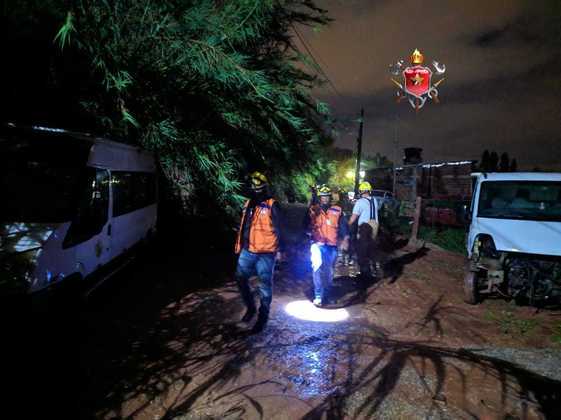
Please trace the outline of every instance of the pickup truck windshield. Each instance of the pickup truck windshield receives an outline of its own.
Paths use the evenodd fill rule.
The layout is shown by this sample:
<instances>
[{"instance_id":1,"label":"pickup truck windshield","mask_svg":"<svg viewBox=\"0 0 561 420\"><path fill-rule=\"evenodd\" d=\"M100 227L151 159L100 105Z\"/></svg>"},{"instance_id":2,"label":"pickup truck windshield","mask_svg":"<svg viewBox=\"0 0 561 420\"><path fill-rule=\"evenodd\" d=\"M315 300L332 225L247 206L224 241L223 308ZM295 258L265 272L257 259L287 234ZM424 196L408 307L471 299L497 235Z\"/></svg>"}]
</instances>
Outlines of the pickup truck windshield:
<instances>
[{"instance_id":1,"label":"pickup truck windshield","mask_svg":"<svg viewBox=\"0 0 561 420\"><path fill-rule=\"evenodd\" d=\"M547 181L484 181L481 185L477 217L525 220L561 222L561 182Z\"/></svg>"}]
</instances>

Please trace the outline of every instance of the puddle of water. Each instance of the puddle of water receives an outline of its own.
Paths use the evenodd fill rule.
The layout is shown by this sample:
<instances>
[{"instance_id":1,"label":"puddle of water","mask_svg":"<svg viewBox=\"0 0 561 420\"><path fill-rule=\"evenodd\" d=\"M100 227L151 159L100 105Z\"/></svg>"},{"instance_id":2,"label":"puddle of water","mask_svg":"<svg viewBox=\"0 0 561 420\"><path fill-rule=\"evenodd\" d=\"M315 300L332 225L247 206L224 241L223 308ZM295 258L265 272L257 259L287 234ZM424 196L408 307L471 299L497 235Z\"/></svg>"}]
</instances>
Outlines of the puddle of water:
<instances>
[{"instance_id":1,"label":"puddle of water","mask_svg":"<svg viewBox=\"0 0 561 420\"><path fill-rule=\"evenodd\" d=\"M282 355L280 354L274 355L278 358L282 358L285 366L284 372L281 375L292 384L293 390L300 396L304 398L309 398L317 396L326 395L333 391L336 386L337 378L333 371L336 355L333 347L320 342L312 345L299 345L291 348Z\"/></svg>"}]
</instances>

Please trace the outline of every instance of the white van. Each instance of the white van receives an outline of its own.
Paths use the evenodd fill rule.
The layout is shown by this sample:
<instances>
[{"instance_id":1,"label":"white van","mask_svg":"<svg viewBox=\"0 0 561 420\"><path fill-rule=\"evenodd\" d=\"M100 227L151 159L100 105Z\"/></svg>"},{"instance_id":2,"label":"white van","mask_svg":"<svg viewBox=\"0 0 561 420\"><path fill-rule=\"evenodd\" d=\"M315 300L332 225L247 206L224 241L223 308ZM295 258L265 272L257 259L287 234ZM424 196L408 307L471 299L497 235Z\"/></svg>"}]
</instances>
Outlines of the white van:
<instances>
[{"instance_id":1,"label":"white van","mask_svg":"<svg viewBox=\"0 0 561 420\"><path fill-rule=\"evenodd\" d=\"M85 134L43 127L21 128L10 124L0 129L0 295L40 292L69 279L77 281L94 278L102 271L99 281L107 277L125 261L128 254L138 244L155 233L157 216L157 184L155 160L152 154L138 148Z\"/></svg>"},{"instance_id":2,"label":"white van","mask_svg":"<svg viewBox=\"0 0 561 420\"><path fill-rule=\"evenodd\" d=\"M485 294L496 293L519 301L534 304L561 297L561 173L517 173L472 173L474 187L470 213L470 222L467 243L468 265L464 281L464 292L466 302L474 304Z\"/></svg>"}]
</instances>

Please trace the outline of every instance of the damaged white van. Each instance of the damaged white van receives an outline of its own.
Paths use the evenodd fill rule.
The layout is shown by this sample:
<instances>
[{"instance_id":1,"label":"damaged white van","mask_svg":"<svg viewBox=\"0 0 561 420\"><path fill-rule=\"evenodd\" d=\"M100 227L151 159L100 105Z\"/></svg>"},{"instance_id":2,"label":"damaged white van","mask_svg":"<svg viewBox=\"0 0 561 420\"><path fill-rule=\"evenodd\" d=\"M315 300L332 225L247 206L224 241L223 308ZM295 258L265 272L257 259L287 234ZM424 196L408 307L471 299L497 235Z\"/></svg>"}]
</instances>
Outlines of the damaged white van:
<instances>
[{"instance_id":1,"label":"damaged white van","mask_svg":"<svg viewBox=\"0 0 561 420\"><path fill-rule=\"evenodd\" d=\"M0 190L2 198L0 208L0 295L33 294L70 281L83 282L87 279L103 280L123 264L128 254L137 244L155 233L157 216L157 185L155 160L151 154L138 148L84 134L43 127L21 128L11 124L0 127Z\"/></svg>"},{"instance_id":2,"label":"damaged white van","mask_svg":"<svg viewBox=\"0 0 561 420\"><path fill-rule=\"evenodd\" d=\"M561 297L561 173L480 173L472 174L474 187L469 219L470 223L467 244L467 252L469 260L464 281L464 291L465 301L472 304L477 303L484 294L496 294L513 299L518 302L533 305L540 305L552 299Z\"/></svg>"}]
</instances>

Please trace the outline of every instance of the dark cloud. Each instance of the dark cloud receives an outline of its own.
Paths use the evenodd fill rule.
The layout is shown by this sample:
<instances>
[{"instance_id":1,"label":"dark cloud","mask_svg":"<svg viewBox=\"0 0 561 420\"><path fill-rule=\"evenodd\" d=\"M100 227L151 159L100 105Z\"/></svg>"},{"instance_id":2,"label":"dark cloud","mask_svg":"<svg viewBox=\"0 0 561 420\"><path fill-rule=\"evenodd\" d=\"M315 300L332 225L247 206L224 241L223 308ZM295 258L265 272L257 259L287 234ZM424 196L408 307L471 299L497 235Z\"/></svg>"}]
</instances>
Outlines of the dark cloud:
<instances>
[{"instance_id":1,"label":"dark cloud","mask_svg":"<svg viewBox=\"0 0 561 420\"><path fill-rule=\"evenodd\" d=\"M366 116L364 148L369 153L381 152L390 158L394 156L396 126L400 149L407 146L423 146L425 158L430 160L478 158L486 147L518 157L519 167L548 166L561 168L561 100L561 78L556 50L544 43L542 11L525 0L477 0L467 1L407 0L384 1L366 0L319 0L317 4L327 9L335 20L329 27L319 32L304 31L304 36L340 95L336 94L327 85L315 93L330 104L336 118L346 122L356 118L361 107L365 107ZM442 100L439 105L428 103L417 115L407 103L395 104L395 91L389 80L388 65L400 58L407 60L413 48L420 48L429 64L434 58L447 65L446 81L439 88ZM347 127L336 140L336 146L354 148L356 125L348 122Z\"/></svg>"},{"instance_id":2,"label":"dark cloud","mask_svg":"<svg viewBox=\"0 0 561 420\"><path fill-rule=\"evenodd\" d=\"M492 46L502 39L508 32L509 26L499 29L492 29L484 32L476 37L476 45L482 47Z\"/></svg>"}]
</instances>

